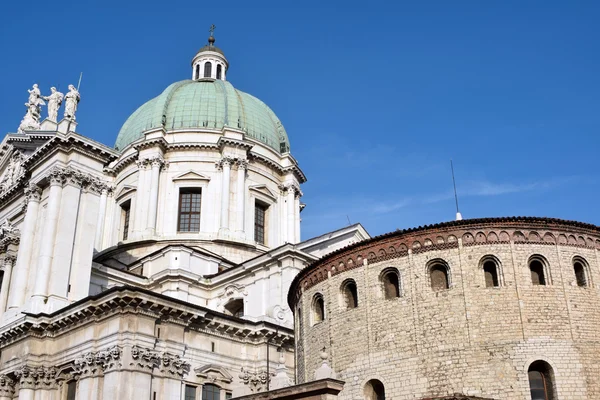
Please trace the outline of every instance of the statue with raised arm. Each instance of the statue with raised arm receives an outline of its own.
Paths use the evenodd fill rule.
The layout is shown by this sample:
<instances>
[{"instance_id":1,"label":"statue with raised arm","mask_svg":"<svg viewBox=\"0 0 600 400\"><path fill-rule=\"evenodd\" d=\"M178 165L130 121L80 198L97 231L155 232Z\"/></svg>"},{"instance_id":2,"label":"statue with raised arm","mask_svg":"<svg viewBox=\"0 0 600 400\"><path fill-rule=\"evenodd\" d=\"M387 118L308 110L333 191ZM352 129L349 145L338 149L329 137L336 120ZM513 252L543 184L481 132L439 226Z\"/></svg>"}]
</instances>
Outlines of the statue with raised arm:
<instances>
[{"instance_id":1,"label":"statue with raised arm","mask_svg":"<svg viewBox=\"0 0 600 400\"><path fill-rule=\"evenodd\" d=\"M58 115L58 111L63 101L64 96L63 93L57 91L55 87L51 87L51 93L49 97L48 95L42 98L48 102L48 119L56 123Z\"/></svg>"},{"instance_id":2,"label":"statue with raised arm","mask_svg":"<svg viewBox=\"0 0 600 400\"><path fill-rule=\"evenodd\" d=\"M69 91L65 96L65 107L64 118L72 121L76 121L75 114L79 102L80 100L80 95L76 88L72 85L68 85Z\"/></svg>"}]
</instances>

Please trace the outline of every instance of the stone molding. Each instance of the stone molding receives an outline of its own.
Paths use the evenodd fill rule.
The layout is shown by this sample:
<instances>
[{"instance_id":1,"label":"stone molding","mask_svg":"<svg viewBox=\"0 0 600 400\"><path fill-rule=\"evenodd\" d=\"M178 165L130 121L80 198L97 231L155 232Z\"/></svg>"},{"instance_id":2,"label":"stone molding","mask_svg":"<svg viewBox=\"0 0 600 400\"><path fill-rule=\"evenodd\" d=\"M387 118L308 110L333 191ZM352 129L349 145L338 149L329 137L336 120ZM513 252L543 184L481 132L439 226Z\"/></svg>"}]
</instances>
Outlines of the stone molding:
<instances>
[{"instance_id":1,"label":"stone molding","mask_svg":"<svg viewBox=\"0 0 600 400\"><path fill-rule=\"evenodd\" d=\"M39 389L48 389L57 387L57 369L53 367L48 368L40 366L36 367L25 365L23 365L13 372L15 376L19 381L19 389L30 389L34 390Z\"/></svg>"},{"instance_id":2,"label":"stone molding","mask_svg":"<svg viewBox=\"0 0 600 400\"><path fill-rule=\"evenodd\" d=\"M314 262L298 274L292 282L288 296L289 305L296 304L302 292L325 280L342 272L364 266L364 260L373 263L430 251L454 249L462 247L488 245L533 245L566 246L600 250L600 227L589 224L548 218L520 217L511 218L491 218L456 221L392 232L337 250Z\"/></svg>"},{"instance_id":3,"label":"stone molding","mask_svg":"<svg viewBox=\"0 0 600 400\"><path fill-rule=\"evenodd\" d=\"M74 360L73 364L74 370L73 375L79 379L92 376L100 375L113 369L121 367L121 363L120 363L122 352L118 346L114 346L108 349L96 352L89 352Z\"/></svg>"},{"instance_id":4,"label":"stone molding","mask_svg":"<svg viewBox=\"0 0 600 400\"><path fill-rule=\"evenodd\" d=\"M0 333L0 349L26 337L54 337L88 323L96 323L100 316L104 318L115 315L123 316L141 314L182 326L195 331L204 332L242 342L253 343L260 343L269 335L279 332L271 344L287 348L293 346L293 331L267 322L236 321L204 307L187 304L183 307L177 300L151 292L149 290L131 286L116 286L82 302L69 305L50 316L42 315L27 315L18 323L4 328Z\"/></svg>"},{"instance_id":5,"label":"stone molding","mask_svg":"<svg viewBox=\"0 0 600 400\"><path fill-rule=\"evenodd\" d=\"M131 357L133 361L130 365L131 366L139 368L145 371L151 371L155 368L159 368L160 371L168 375L177 376L181 378L185 376L189 372L191 365L190 363L184 360L179 356L165 352L161 354L150 349L141 347L134 345L131 349Z\"/></svg>"},{"instance_id":6,"label":"stone molding","mask_svg":"<svg viewBox=\"0 0 600 400\"><path fill-rule=\"evenodd\" d=\"M11 398L14 396L15 390L15 386L16 382L13 379L6 375L0 375L0 397L7 397Z\"/></svg>"}]
</instances>

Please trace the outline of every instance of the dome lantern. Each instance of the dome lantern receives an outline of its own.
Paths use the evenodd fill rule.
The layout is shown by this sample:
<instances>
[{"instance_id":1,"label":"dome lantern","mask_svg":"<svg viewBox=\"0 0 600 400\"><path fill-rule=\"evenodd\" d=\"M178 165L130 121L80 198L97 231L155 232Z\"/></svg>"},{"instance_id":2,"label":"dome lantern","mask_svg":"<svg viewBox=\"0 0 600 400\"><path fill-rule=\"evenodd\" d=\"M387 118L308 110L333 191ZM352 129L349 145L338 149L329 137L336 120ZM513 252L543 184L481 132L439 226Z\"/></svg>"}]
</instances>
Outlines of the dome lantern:
<instances>
[{"instance_id":1,"label":"dome lantern","mask_svg":"<svg viewBox=\"0 0 600 400\"><path fill-rule=\"evenodd\" d=\"M208 44L200 49L192 60L192 80L211 79L225 80L226 72L228 68L228 62L222 50L214 45L215 41L214 34L215 25L211 25L210 30L209 28L210 35L208 39Z\"/></svg>"}]
</instances>

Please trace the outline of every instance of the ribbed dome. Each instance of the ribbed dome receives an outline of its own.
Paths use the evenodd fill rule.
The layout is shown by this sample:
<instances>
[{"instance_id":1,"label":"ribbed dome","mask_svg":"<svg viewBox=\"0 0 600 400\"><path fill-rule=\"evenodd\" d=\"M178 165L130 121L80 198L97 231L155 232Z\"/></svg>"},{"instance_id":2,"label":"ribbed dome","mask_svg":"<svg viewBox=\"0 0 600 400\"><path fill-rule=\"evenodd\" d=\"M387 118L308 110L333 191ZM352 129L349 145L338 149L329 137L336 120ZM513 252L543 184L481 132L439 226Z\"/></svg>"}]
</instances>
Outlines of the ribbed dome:
<instances>
[{"instance_id":1,"label":"ribbed dome","mask_svg":"<svg viewBox=\"0 0 600 400\"><path fill-rule=\"evenodd\" d=\"M221 129L225 126L244 130L247 136L257 140L280 152L289 152L289 142L285 129L277 117L267 105L258 99L248 94L235 89L229 82L221 80L185 80L173 84L166 88L161 95L147 102L137 109L127 120L122 127L116 140L115 148L122 149L143 137L143 132L150 129L164 126L167 131L192 128L209 129Z\"/></svg>"}]
</instances>

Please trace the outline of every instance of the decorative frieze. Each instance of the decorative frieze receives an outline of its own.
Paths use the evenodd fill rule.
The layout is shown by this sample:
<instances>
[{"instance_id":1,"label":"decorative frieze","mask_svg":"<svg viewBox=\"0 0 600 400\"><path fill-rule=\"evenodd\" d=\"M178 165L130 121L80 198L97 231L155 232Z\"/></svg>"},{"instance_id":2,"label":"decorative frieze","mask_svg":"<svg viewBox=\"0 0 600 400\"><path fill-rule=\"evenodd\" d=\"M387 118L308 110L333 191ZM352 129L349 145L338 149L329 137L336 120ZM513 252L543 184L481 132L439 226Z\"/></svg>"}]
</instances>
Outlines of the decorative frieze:
<instances>
[{"instance_id":1,"label":"decorative frieze","mask_svg":"<svg viewBox=\"0 0 600 400\"><path fill-rule=\"evenodd\" d=\"M48 368L39 366L40 367L32 367L25 365L23 365L13 372L15 376L19 381L19 387L22 388L35 390L38 389L46 389L54 387L56 385L57 369L53 367Z\"/></svg>"},{"instance_id":2,"label":"decorative frieze","mask_svg":"<svg viewBox=\"0 0 600 400\"><path fill-rule=\"evenodd\" d=\"M190 370L191 364L184 360L178 355L172 355L168 353L163 353L161 358L162 364L161 372L176 376L182 377L186 375Z\"/></svg>"},{"instance_id":3,"label":"decorative frieze","mask_svg":"<svg viewBox=\"0 0 600 400\"><path fill-rule=\"evenodd\" d=\"M144 348L134 345L131 350L131 358L135 361L129 365L136 366L145 370L151 370L156 367L159 367L161 363L161 358L159 354L148 349Z\"/></svg>"},{"instance_id":4,"label":"decorative frieze","mask_svg":"<svg viewBox=\"0 0 600 400\"><path fill-rule=\"evenodd\" d=\"M74 375L80 377L84 377L98 375L121 366L120 359L121 361L121 351L117 345L109 349L96 352L89 352L74 360Z\"/></svg>"},{"instance_id":5,"label":"decorative frieze","mask_svg":"<svg viewBox=\"0 0 600 400\"><path fill-rule=\"evenodd\" d=\"M131 350L131 358L135 361L129 364L150 372L155 368L159 368L161 372L171 375L181 377L185 376L189 372L191 365L179 356L165 352L161 354L150 349L144 348L134 345Z\"/></svg>"}]
</instances>

